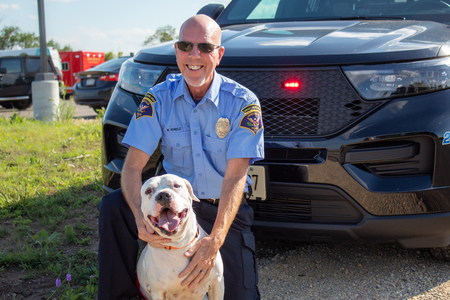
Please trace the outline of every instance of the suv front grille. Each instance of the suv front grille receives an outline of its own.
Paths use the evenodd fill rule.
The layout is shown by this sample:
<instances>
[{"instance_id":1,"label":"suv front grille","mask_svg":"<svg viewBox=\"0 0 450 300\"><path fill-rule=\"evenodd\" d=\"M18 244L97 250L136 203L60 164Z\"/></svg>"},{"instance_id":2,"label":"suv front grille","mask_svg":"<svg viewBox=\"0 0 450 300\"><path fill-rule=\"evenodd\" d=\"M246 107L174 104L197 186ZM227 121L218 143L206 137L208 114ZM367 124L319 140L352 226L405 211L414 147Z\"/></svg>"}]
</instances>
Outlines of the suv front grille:
<instances>
[{"instance_id":1,"label":"suv front grille","mask_svg":"<svg viewBox=\"0 0 450 300\"><path fill-rule=\"evenodd\" d=\"M309 223L350 224L356 224L362 219L362 215L341 192L333 187L321 185L295 184L275 182L271 182L270 189L272 196L268 199L263 201L255 200L249 200L248 203L254 210L254 219L258 220L278 222Z\"/></svg>"},{"instance_id":2,"label":"suv front grille","mask_svg":"<svg viewBox=\"0 0 450 300\"><path fill-rule=\"evenodd\" d=\"M260 101L262 109L265 134L266 138L277 137L323 136L336 133L377 107L381 102L364 102L353 90L338 67L328 67L326 68L298 69L283 70L279 69L239 69L217 68L217 72L241 84L254 92ZM282 82L294 78L301 82L301 87L299 91L286 90L282 88ZM168 73L179 73L178 68L168 69Z\"/></svg>"}]
</instances>

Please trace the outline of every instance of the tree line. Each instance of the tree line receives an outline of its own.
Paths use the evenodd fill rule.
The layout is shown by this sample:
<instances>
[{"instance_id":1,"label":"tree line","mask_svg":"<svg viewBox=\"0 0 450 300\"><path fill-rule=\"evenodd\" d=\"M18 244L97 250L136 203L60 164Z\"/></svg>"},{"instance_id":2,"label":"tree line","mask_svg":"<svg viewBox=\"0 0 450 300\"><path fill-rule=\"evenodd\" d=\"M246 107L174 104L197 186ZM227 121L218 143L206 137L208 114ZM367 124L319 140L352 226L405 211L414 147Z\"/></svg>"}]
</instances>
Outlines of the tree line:
<instances>
[{"instance_id":1,"label":"tree line","mask_svg":"<svg viewBox=\"0 0 450 300\"><path fill-rule=\"evenodd\" d=\"M39 47L39 36L36 36L34 33L22 32L18 26L4 26L0 33L0 50L7 50L11 49L15 46L19 46L22 48L32 48ZM154 34L146 38L142 44L143 46L160 43L176 39L177 37L175 28L170 25L165 25L167 26L158 27ZM68 44L63 46L52 39L46 42L48 47L52 47L60 51L73 51L72 47ZM116 56L111 52L105 53L105 61L113 58ZM118 56L120 57L122 53L119 51Z\"/></svg>"}]
</instances>

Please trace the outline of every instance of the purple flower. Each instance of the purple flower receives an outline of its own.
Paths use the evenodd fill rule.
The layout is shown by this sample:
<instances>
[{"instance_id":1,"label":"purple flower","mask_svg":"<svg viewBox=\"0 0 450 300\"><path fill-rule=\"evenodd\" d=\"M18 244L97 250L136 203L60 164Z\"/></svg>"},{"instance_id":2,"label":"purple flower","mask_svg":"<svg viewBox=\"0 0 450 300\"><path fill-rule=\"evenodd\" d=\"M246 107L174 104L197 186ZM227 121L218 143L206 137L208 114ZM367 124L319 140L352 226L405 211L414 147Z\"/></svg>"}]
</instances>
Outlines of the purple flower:
<instances>
[{"instance_id":1,"label":"purple flower","mask_svg":"<svg viewBox=\"0 0 450 300\"><path fill-rule=\"evenodd\" d=\"M60 287L61 283L61 281L58 277L56 280L56 287Z\"/></svg>"},{"instance_id":2,"label":"purple flower","mask_svg":"<svg viewBox=\"0 0 450 300\"><path fill-rule=\"evenodd\" d=\"M69 272L66 276L66 280L69 281L71 281L71 275Z\"/></svg>"},{"instance_id":3,"label":"purple flower","mask_svg":"<svg viewBox=\"0 0 450 300\"><path fill-rule=\"evenodd\" d=\"M94 278L94 275L90 275L90 278Z\"/></svg>"}]
</instances>

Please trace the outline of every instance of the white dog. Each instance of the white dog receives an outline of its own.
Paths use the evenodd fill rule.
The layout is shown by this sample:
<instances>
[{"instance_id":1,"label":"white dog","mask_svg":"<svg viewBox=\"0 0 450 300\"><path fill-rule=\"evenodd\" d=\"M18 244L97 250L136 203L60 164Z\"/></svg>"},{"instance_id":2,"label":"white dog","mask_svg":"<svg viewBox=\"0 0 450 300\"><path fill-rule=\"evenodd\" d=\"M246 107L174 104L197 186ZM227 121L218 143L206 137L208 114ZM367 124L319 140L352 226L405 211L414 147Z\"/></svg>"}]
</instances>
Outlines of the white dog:
<instances>
[{"instance_id":1,"label":"white dog","mask_svg":"<svg viewBox=\"0 0 450 300\"><path fill-rule=\"evenodd\" d=\"M188 286L180 286L184 278L177 277L186 267L191 260L183 255L188 250L199 240L208 235L198 224L192 208L192 201L199 201L193 193L190 183L186 180L174 175L167 174L151 178L144 183L141 189L142 204L141 209L151 227L160 235L171 239L166 248L154 248L149 245L143 250L137 265L137 273L141 291L147 299L158 300L168 299L213 300L223 299L224 291L223 264L220 253L217 254L215 265L210 274L202 283L196 285L196 289L193 293Z\"/></svg>"}]
</instances>

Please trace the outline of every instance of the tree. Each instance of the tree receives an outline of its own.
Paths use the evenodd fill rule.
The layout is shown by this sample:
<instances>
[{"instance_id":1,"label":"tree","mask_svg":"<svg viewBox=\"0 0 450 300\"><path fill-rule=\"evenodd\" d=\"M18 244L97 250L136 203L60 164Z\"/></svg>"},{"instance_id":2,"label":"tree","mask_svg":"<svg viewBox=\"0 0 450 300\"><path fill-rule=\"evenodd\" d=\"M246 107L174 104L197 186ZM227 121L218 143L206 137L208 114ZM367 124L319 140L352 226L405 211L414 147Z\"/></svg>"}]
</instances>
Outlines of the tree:
<instances>
[{"instance_id":1,"label":"tree","mask_svg":"<svg viewBox=\"0 0 450 300\"><path fill-rule=\"evenodd\" d=\"M33 33L20 33L19 36L19 45L23 48L28 48L39 47L39 37L35 36L35 34Z\"/></svg>"},{"instance_id":2,"label":"tree","mask_svg":"<svg viewBox=\"0 0 450 300\"><path fill-rule=\"evenodd\" d=\"M109 51L111 52L105 53L104 58L105 56L105 61L107 61L113 59L115 57L112 51Z\"/></svg>"},{"instance_id":3,"label":"tree","mask_svg":"<svg viewBox=\"0 0 450 300\"><path fill-rule=\"evenodd\" d=\"M73 51L73 50L70 46L70 44L66 45L62 48L61 48L60 44L53 40L53 39L49 39L51 40L47 42L47 47L52 47L58 50L59 51Z\"/></svg>"},{"instance_id":4,"label":"tree","mask_svg":"<svg viewBox=\"0 0 450 300\"><path fill-rule=\"evenodd\" d=\"M14 45L18 43L19 39L20 31L19 27L9 26L5 26L0 32L0 49L4 50L12 48Z\"/></svg>"},{"instance_id":5,"label":"tree","mask_svg":"<svg viewBox=\"0 0 450 300\"><path fill-rule=\"evenodd\" d=\"M148 44L155 44L159 42L160 43L168 41L173 40L176 38L176 29L170 25L165 25L167 26L160 27L159 26L155 33L144 40L143 46L144 46Z\"/></svg>"}]
</instances>

